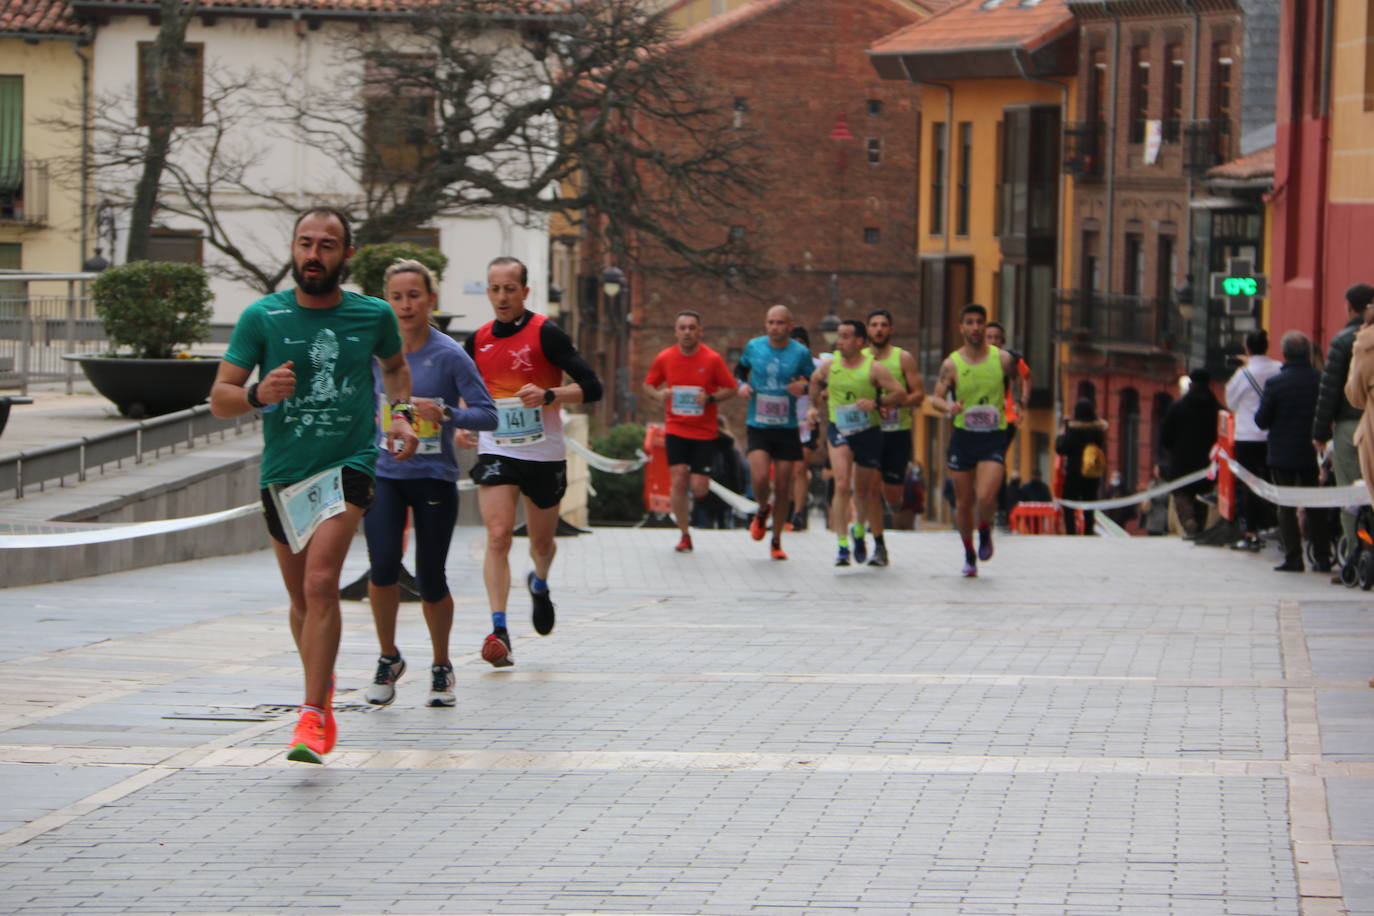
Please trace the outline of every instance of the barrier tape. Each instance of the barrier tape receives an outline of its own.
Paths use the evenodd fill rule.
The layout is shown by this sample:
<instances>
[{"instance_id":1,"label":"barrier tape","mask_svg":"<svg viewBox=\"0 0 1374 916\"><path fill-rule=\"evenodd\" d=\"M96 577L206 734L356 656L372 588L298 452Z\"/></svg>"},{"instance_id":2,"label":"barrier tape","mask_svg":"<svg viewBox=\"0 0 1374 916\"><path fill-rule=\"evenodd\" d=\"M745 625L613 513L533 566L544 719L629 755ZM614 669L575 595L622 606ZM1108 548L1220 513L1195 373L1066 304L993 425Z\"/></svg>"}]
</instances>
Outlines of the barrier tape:
<instances>
[{"instance_id":1,"label":"barrier tape","mask_svg":"<svg viewBox=\"0 0 1374 916\"><path fill-rule=\"evenodd\" d=\"M637 450L635 459L617 459L604 456L594 452L581 443L573 439L566 439L565 443L569 449L585 459L590 466L604 472L620 474L632 473L642 467L648 462L648 458L642 450Z\"/></svg>"},{"instance_id":2,"label":"barrier tape","mask_svg":"<svg viewBox=\"0 0 1374 916\"><path fill-rule=\"evenodd\" d=\"M1104 500L1084 501L1061 499L1055 501L1060 505L1076 509L1094 510L1106 510L1134 506L1206 478L1212 473L1212 468L1208 467L1149 489L1127 496Z\"/></svg>"},{"instance_id":3,"label":"barrier tape","mask_svg":"<svg viewBox=\"0 0 1374 916\"><path fill-rule=\"evenodd\" d=\"M708 485L709 491L716 495L734 509L747 514L753 514L759 511L758 503L727 488L715 480L711 480Z\"/></svg>"},{"instance_id":4,"label":"barrier tape","mask_svg":"<svg viewBox=\"0 0 1374 916\"><path fill-rule=\"evenodd\" d=\"M175 519L112 525L92 525L91 529L71 530L56 533L0 535L0 549L78 546L177 532L248 516L262 511L261 504L256 503L208 514Z\"/></svg>"}]
</instances>

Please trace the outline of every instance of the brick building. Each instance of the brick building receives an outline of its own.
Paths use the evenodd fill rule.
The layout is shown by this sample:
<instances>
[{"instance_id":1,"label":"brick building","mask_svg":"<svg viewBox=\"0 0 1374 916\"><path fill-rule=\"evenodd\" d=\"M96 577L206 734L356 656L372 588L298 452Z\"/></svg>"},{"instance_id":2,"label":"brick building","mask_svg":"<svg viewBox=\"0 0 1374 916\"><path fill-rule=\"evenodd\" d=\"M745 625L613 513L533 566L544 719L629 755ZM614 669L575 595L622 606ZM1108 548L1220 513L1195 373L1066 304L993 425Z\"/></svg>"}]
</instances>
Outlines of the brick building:
<instances>
[{"instance_id":1,"label":"brick building","mask_svg":"<svg viewBox=\"0 0 1374 916\"><path fill-rule=\"evenodd\" d=\"M616 313L629 312L628 338L618 343L606 333L608 302L600 290L600 277L609 260L588 237L580 248L576 297L580 314L579 346L608 383L608 397L596 416L602 425L618 419L659 420L658 412L641 409L636 394L654 355L673 342L672 325L677 310L688 307L704 314L705 342L733 362L748 339L761 334L767 305L786 303L811 334L814 352L824 346L818 327L828 312L849 318L883 306L896 315L898 344L910 347L917 326L916 187L918 100L908 87L886 83L873 72L863 52L877 38L929 15L926 8L897 0L755 0L683 31L672 53L687 55L712 92L732 109L738 124L758 130L766 147L770 185L763 200L720 215L719 225L707 230L744 237L760 254L765 273L758 284L734 291L721 281L683 273L630 271ZM742 431L742 407L730 404L729 421ZM620 347L628 348L627 368L617 375ZM648 267L671 268L664 260Z\"/></svg>"},{"instance_id":2,"label":"brick building","mask_svg":"<svg viewBox=\"0 0 1374 916\"><path fill-rule=\"evenodd\" d=\"M1210 168L1273 144L1278 0L1068 0L1081 28L1077 120L1067 125L1064 167L1074 178L1073 258L1061 294L1059 337L1067 343L1065 403L1087 396L1109 422L1109 461L1129 485L1145 486L1156 458L1158 423L1178 392L1178 378L1191 368L1206 366L1220 387L1226 376L1224 354L1235 350L1239 335L1256 324L1262 302L1251 315L1229 316L1222 302L1210 296L1210 274L1223 269L1229 257L1244 256L1264 268L1263 209L1257 198L1221 195L1204 183Z\"/></svg>"}]
</instances>

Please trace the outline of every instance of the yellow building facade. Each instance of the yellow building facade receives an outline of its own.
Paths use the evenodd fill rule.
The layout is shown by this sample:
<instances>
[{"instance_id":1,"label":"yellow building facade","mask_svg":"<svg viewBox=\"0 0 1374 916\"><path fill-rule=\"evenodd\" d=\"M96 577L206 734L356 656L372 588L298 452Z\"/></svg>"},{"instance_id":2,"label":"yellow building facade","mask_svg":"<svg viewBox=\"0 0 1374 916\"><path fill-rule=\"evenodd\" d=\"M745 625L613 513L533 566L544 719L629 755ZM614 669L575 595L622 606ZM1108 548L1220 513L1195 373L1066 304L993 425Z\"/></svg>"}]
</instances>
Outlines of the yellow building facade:
<instances>
[{"instance_id":1,"label":"yellow building facade","mask_svg":"<svg viewBox=\"0 0 1374 916\"><path fill-rule=\"evenodd\" d=\"M1034 468L1051 480L1061 353L1055 337L1056 301L1073 254L1070 250L1072 186L1062 172L1062 125L1074 118L1078 34L1071 14L1060 0L1047 0L1033 7L972 0L890 37L869 50L874 66L884 77L912 82L921 92L921 153L915 178L920 201L917 240L921 269L920 341L917 364L932 387L943 359L963 342L958 331L959 312L967 303L979 303L1007 330L1007 345L1025 358L1034 376L1029 408L1008 456L1008 476L1026 479ZM942 482L950 423L927 406L917 425L915 449L932 490Z\"/></svg>"},{"instance_id":2,"label":"yellow building facade","mask_svg":"<svg viewBox=\"0 0 1374 916\"><path fill-rule=\"evenodd\" d=\"M60 33L48 35L27 33L22 37L0 31L0 268L61 272L78 271L89 252L83 250L84 226L80 156L82 138L79 131L66 131L52 125L56 119L80 124L85 68L91 51L75 36ZM60 294L66 285L35 284L31 292Z\"/></svg>"}]
</instances>

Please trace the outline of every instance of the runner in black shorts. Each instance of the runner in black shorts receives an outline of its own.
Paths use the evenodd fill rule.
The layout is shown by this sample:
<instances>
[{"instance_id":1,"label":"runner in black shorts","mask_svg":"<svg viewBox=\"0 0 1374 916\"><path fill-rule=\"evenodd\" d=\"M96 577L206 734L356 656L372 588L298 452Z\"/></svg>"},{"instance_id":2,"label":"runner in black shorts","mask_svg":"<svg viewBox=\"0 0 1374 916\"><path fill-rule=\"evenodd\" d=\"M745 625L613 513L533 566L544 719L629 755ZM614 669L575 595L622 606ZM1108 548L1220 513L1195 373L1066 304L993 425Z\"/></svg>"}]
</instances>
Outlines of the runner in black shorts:
<instances>
[{"instance_id":1,"label":"runner in black shorts","mask_svg":"<svg viewBox=\"0 0 1374 916\"><path fill-rule=\"evenodd\" d=\"M797 399L806 392L813 365L809 349L789 336L794 322L789 308L774 304L766 313L766 334L752 339L745 346L735 372L740 381L739 392L750 400L747 415L747 452L755 496L759 507L750 525L751 538L761 541L766 532L770 512L772 516L771 558L777 560L788 559L781 545L782 532L790 516L791 482L794 467L803 457L797 410Z\"/></svg>"},{"instance_id":2,"label":"runner in black shorts","mask_svg":"<svg viewBox=\"0 0 1374 916\"><path fill-rule=\"evenodd\" d=\"M527 266L513 257L498 257L489 264L487 294L496 317L463 342L495 400L499 420L496 430L480 433L475 443L471 434L460 430L455 439L460 446L478 445L479 459L471 474L479 489L479 506L488 537L482 571L494 628L482 646L482 657L497 668L511 663L511 641L505 615L511 580L509 557L518 505L522 497L533 570L525 576L532 603L532 625L537 634L546 635L555 627L555 612L548 581L556 550L555 534L559 517L559 503L566 487L566 459L559 404L591 403L601 398L602 384L576 350L566 332L540 314L527 310L525 303L529 293ZM564 385L564 372L574 381Z\"/></svg>"},{"instance_id":3,"label":"runner in black shorts","mask_svg":"<svg viewBox=\"0 0 1374 916\"><path fill-rule=\"evenodd\" d=\"M674 332L676 343L657 354L644 380L643 391L647 398L664 406L666 434L665 441L671 480L670 503L681 536L675 550L688 554L694 550L690 534L690 495L699 500L705 497L709 488L712 463L718 452L717 404L736 395L734 380L723 358L713 349L701 342L703 329L700 316L696 311L682 310L675 317Z\"/></svg>"}]
</instances>

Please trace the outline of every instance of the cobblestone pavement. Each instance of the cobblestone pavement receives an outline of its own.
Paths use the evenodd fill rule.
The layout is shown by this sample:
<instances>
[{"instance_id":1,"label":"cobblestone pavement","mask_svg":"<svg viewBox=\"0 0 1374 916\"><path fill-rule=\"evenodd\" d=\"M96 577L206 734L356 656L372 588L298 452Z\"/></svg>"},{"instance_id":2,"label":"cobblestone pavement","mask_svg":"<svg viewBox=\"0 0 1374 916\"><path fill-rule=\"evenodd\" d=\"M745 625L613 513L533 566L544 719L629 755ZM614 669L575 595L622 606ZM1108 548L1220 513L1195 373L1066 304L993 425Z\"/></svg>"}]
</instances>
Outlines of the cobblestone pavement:
<instances>
[{"instance_id":1,"label":"cobblestone pavement","mask_svg":"<svg viewBox=\"0 0 1374 916\"><path fill-rule=\"evenodd\" d=\"M889 535L894 567L832 569L832 541L818 529L788 538L789 563L776 563L742 531L695 533L695 554L674 554L675 531L607 529L561 542L552 582L560 616L552 637L534 637L521 591L512 598L516 667L495 671L475 654L488 623L480 587L480 533L462 528L449 560L457 597L458 707L424 708L427 639L416 605L406 605L399 635L412 667L393 707L374 709L360 699L377 654L367 606L347 601L339 673L340 745L323 768L283 760L300 682L274 566L266 551L0 593L0 778L0 911L8 914L223 913L1084 914L1374 914L1374 604L1369 593L1330 587L1322 575L1275 575L1260 558L1163 539L1004 538L978 580L959 578L960 548L950 532ZM349 562L350 579L367 564L359 542Z\"/></svg>"}]
</instances>

